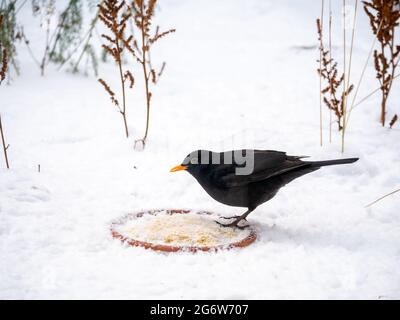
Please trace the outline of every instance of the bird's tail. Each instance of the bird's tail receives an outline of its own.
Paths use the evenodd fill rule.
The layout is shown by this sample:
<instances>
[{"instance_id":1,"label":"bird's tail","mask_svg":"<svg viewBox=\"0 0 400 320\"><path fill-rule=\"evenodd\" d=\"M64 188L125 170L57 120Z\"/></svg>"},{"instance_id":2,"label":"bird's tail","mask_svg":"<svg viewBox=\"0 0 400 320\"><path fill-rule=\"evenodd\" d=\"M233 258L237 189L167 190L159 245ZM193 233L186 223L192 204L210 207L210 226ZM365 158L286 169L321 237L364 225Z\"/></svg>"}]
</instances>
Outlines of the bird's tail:
<instances>
[{"instance_id":1,"label":"bird's tail","mask_svg":"<svg viewBox=\"0 0 400 320\"><path fill-rule=\"evenodd\" d=\"M308 162L314 167L319 167L332 165L349 164L353 163L359 160L359 158L348 158L346 159L339 159L322 161Z\"/></svg>"}]
</instances>

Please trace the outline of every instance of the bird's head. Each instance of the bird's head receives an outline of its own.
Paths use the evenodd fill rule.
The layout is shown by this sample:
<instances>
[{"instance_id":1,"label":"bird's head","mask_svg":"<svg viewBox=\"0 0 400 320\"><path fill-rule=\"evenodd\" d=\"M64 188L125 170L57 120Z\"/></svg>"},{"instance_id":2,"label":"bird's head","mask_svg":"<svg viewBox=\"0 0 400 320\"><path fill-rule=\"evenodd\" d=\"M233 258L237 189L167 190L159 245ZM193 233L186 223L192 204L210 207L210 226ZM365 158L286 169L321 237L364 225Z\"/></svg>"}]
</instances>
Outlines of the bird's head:
<instances>
[{"instance_id":1,"label":"bird's head","mask_svg":"<svg viewBox=\"0 0 400 320\"><path fill-rule=\"evenodd\" d=\"M212 162L213 156L215 157L216 153L206 150L198 150L194 151L187 155L181 164L171 169L170 172L175 172L184 170L190 173L195 176L201 171L209 166Z\"/></svg>"}]
</instances>

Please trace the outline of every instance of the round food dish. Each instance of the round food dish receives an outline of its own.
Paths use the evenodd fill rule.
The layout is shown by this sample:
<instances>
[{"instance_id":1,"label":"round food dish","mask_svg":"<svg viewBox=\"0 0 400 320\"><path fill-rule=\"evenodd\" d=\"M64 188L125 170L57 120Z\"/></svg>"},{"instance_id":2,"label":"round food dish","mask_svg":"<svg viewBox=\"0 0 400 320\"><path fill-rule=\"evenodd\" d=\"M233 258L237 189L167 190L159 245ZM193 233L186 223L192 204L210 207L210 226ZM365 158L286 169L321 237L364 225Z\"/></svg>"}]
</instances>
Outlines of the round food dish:
<instances>
[{"instance_id":1,"label":"round food dish","mask_svg":"<svg viewBox=\"0 0 400 320\"><path fill-rule=\"evenodd\" d=\"M111 225L111 232L113 237L130 246L136 246L159 251L173 252L184 251L194 252L199 251L215 251L223 249L242 248L248 246L256 240L257 236L255 230L250 226L244 229L225 227L218 225L216 221L224 223L229 220L222 220L220 215L205 211L197 211L177 209L156 209L129 214L115 221Z\"/></svg>"}]
</instances>

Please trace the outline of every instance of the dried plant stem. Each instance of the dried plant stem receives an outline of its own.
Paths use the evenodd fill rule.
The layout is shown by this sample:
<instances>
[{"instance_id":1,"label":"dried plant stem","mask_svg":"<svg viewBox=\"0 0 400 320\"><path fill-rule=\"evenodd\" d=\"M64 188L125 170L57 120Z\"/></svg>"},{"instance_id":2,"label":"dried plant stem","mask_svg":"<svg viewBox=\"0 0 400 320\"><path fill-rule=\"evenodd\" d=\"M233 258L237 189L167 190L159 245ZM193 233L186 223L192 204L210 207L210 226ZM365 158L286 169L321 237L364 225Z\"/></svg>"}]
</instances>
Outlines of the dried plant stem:
<instances>
[{"instance_id":1,"label":"dried plant stem","mask_svg":"<svg viewBox=\"0 0 400 320\"><path fill-rule=\"evenodd\" d=\"M27 48L29 54L33 60L36 65L40 68L41 68L41 64L34 54L30 46L29 40L26 37L26 36L22 30L21 36Z\"/></svg>"},{"instance_id":2,"label":"dried plant stem","mask_svg":"<svg viewBox=\"0 0 400 320\"><path fill-rule=\"evenodd\" d=\"M338 69L338 64L332 57L329 50L325 50L323 42L321 40L323 37L320 19L318 17L317 24L318 38L320 42L320 48L319 48L322 58L322 68L318 68L318 72L323 79L326 83L326 86L323 87L321 92L323 95L323 100L327 107L334 112L337 119L338 130L339 132L343 129L342 125L343 121L343 103L345 95L348 95L353 89L353 85L350 85L345 91L346 94L342 93L339 98L338 94L338 90L343 87L344 88L343 82L344 80L344 72L341 74L339 74ZM332 124L332 120L330 124Z\"/></svg>"},{"instance_id":3,"label":"dried plant stem","mask_svg":"<svg viewBox=\"0 0 400 320\"><path fill-rule=\"evenodd\" d=\"M348 125L350 119L351 113L355 106L359 105L359 104L367 99L375 93L381 89L381 87L374 91L366 97L362 99L356 104L355 103L356 98L357 98L360 87L370 60L377 40L377 37L375 36L370 49L368 56L364 65L362 71L361 75L359 79L355 93L354 93L350 108L347 117L347 123ZM382 22L381 22L378 28L378 34L380 31L382 26Z\"/></svg>"},{"instance_id":4,"label":"dried plant stem","mask_svg":"<svg viewBox=\"0 0 400 320\"><path fill-rule=\"evenodd\" d=\"M352 34L350 48L349 60L348 73L348 81L346 82L350 83L351 73L352 61L354 42L356 26L357 14L358 4L358 0L355 0L355 6L353 20L352 30Z\"/></svg>"},{"instance_id":5,"label":"dried plant stem","mask_svg":"<svg viewBox=\"0 0 400 320\"><path fill-rule=\"evenodd\" d=\"M143 147L145 146L148 134L150 122L150 104L151 94L149 90L149 78L150 76L147 69L148 60L146 54L149 50L149 46L147 37L148 31L146 31L148 20L147 22L147 17L145 11L144 5L144 1L140 1L137 10L138 10L137 14L141 21L137 23L140 30L141 36L141 47L139 52L141 53L141 58L138 60L142 67L143 73L143 77L145 86L146 110L146 117L145 132L142 138L135 141L135 148L138 143L141 143Z\"/></svg>"},{"instance_id":6,"label":"dried plant stem","mask_svg":"<svg viewBox=\"0 0 400 320\"><path fill-rule=\"evenodd\" d=\"M387 87L387 94L386 94L384 103L382 103L381 118L382 127L383 126L385 126L386 116L386 107L388 98L392 88L393 80L397 66L400 60L399 61L400 57L395 63L394 60L395 40L395 28L393 25L392 30L392 37L390 43L390 51L392 59L391 62L392 66L390 76L390 80Z\"/></svg>"},{"instance_id":7,"label":"dried plant stem","mask_svg":"<svg viewBox=\"0 0 400 320\"><path fill-rule=\"evenodd\" d=\"M373 95L381 90L381 86L380 86L373 91L361 99L356 103L352 106L351 110L349 110L349 112L353 109L361 104ZM387 82L392 81L400 76L400 74L398 74L394 76L393 79L389 80L387 80ZM384 84L385 86L385 83ZM350 114L349 115L350 117Z\"/></svg>"},{"instance_id":8,"label":"dried plant stem","mask_svg":"<svg viewBox=\"0 0 400 320\"><path fill-rule=\"evenodd\" d=\"M386 107L387 101L387 96L385 92L382 94L381 103L381 112L380 121L383 127L384 126L385 126ZM385 49L383 43L381 43L381 54L384 55L385 55ZM383 82L382 85L383 87Z\"/></svg>"},{"instance_id":9,"label":"dried plant stem","mask_svg":"<svg viewBox=\"0 0 400 320\"><path fill-rule=\"evenodd\" d=\"M0 131L2 142L3 149L6 165L8 170L9 169L10 169L8 158L7 149L8 151L9 146L10 145L6 144L4 135L2 122L1 115L0 116Z\"/></svg>"},{"instance_id":10,"label":"dried plant stem","mask_svg":"<svg viewBox=\"0 0 400 320\"><path fill-rule=\"evenodd\" d=\"M355 4L353 20L352 31L351 41L350 48L349 62L347 76L347 80L346 82L346 77L345 75L344 82L344 91L343 116L343 120L342 141L342 153L344 152L345 140L345 135L348 123L347 118L347 110L348 90L348 86L350 82L351 75L352 59L354 43L357 15L358 4L358 0L355 0ZM345 24L344 27L344 56L346 53L346 38ZM344 62L345 64L346 62L346 57L345 55ZM345 0L343 0L344 5L345 7ZM345 17L345 11L344 13L344 19Z\"/></svg>"},{"instance_id":11,"label":"dried plant stem","mask_svg":"<svg viewBox=\"0 0 400 320\"><path fill-rule=\"evenodd\" d=\"M342 120L343 120L342 132L341 149L342 153L344 153L344 129L346 125L346 112L347 96L346 92L347 84L346 78L347 80L346 71L346 40L346 9L346 0L343 0L343 8L342 6L343 12L343 68L344 72L343 89L343 110L342 112L343 116Z\"/></svg>"},{"instance_id":12,"label":"dried plant stem","mask_svg":"<svg viewBox=\"0 0 400 320\"><path fill-rule=\"evenodd\" d=\"M47 16L46 23L47 24L46 29L46 36L45 49L40 64L41 75L44 76L45 70L51 59L52 54L55 52L57 46L61 40L61 33L65 27L67 29L66 23L68 15L67 14L71 9L73 5L78 2L70 0L65 10L62 11L60 15L61 18L53 32L50 32L50 23L51 15Z\"/></svg>"},{"instance_id":13,"label":"dried plant stem","mask_svg":"<svg viewBox=\"0 0 400 320\"><path fill-rule=\"evenodd\" d=\"M95 28L99 19L99 17L100 9L98 8L95 15L90 24L90 26L88 30L85 35L75 48L65 60L60 65L58 69L58 71L62 69L65 64L69 61L78 50L81 46L83 48L82 49L77 60L72 68L73 72L77 72L78 70L79 65L84 55L86 49L92 39ZM100 5L102 5L103 4L105 0L101 0ZM83 47L82 45L83 42Z\"/></svg>"},{"instance_id":14,"label":"dried plant stem","mask_svg":"<svg viewBox=\"0 0 400 320\"><path fill-rule=\"evenodd\" d=\"M320 75L319 88L320 99L319 104L320 109L319 112L320 140L320 146L324 145L323 144L323 123L322 108L323 102L322 83L323 79L322 75ZM323 48L323 40L322 36L323 32L324 12L324 0L322 0L321 11L321 24L320 22L321 30L321 35L320 40L321 44L321 48ZM319 58L320 69L321 71L322 67L323 52L321 49L320 51L320 60Z\"/></svg>"},{"instance_id":15,"label":"dried plant stem","mask_svg":"<svg viewBox=\"0 0 400 320\"><path fill-rule=\"evenodd\" d=\"M153 68L151 62L151 51L152 45L160 39L169 34L175 32L175 29L171 29L163 32L159 32L159 27L156 28L154 36L150 34L154 12L157 0L134 0L132 3L132 9L135 14L134 17L134 22L141 35L139 39L134 39L134 47L138 53L139 57L134 54L134 56L141 66L143 71L143 76L145 88L146 108L146 118L145 131L143 137L140 139L135 141L135 146L140 143L145 146L149 131L150 125L150 117L152 93L150 90L150 81L154 86L161 75L165 67L165 63L162 64L161 70L157 73ZM140 48L138 43L138 41L140 44Z\"/></svg>"},{"instance_id":16,"label":"dried plant stem","mask_svg":"<svg viewBox=\"0 0 400 320\"><path fill-rule=\"evenodd\" d=\"M72 69L75 73L77 71L80 63L83 57L87 46L91 40L93 36L93 32L97 21L98 19L98 12L97 10L96 16L92 21L91 25L89 29L85 35L82 40L69 55L60 65L57 70L60 71L65 65L71 59L81 46L83 48L80 53L76 63L74 65ZM82 45L83 42L83 47Z\"/></svg>"},{"instance_id":17,"label":"dried plant stem","mask_svg":"<svg viewBox=\"0 0 400 320\"><path fill-rule=\"evenodd\" d=\"M147 62L146 57L147 45L145 37L145 32L144 19L142 19L141 22L141 26L142 30L141 34L142 46L142 60L141 62L143 70L145 83L146 105L146 124L144 137L141 139L143 143L144 144L145 144L147 137L149 128L150 114L150 103L151 95L149 91L149 76L147 70ZM144 14L144 0L143 2L142 0L141 5L142 14Z\"/></svg>"},{"instance_id":18,"label":"dried plant stem","mask_svg":"<svg viewBox=\"0 0 400 320\"><path fill-rule=\"evenodd\" d=\"M8 65L7 54L6 48L2 48L1 42L0 45L0 51L2 54L2 58L0 62L0 84L5 80L8 69ZM5 160L7 168L8 169L10 169L7 152L9 145L6 144L4 135L2 122L1 115L0 116L0 132L2 143ZM4 16L0 15L0 27L2 27L3 21L3 17Z\"/></svg>"},{"instance_id":19,"label":"dried plant stem","mask_svg":"<svg viewBox=\"0 0 400 320\"><path fill-rule=\"evenodd\" d=\"M49 41L50 37L50 22L47 23L46 34L46 41L45 50L40 64L41 76L44 76L45 68L47 62L47 58L50 47Z\"/></svg>"},{"instance_id":20,"label":"dried plant stem","mask_svg":"<svg viewBox=\"0 0 400 320\"><path fill-rule=\"evenodd\" d=\"M118 71L121 85L122 101L122 107L114 92L104 79L99 79L99 81L109 95L113 104L116 106L123 118L125 134L128 139L129 136L126 112L126 82L128 82L130 88L132 89L134 85L134 78L132 72L129 70L123 70L122 62L124 48L130 52L135 53L129 43L133 37L132 35L126 36L125 32L126 28L126 22L131 16L130 12L126 13L122 12L126 5L125 1L113 0L105 0L98 6L99 10L98 18L101 20L110 32L110 35L102 34L101 37L106 40L107 44L103 44L102 47L108 54L112 56L118 67Z\"/></svg>"},{"instance_id":21,"label":"dried plant stem","mask_svg":"<svg viewBox=\"0 0 400 320\"><path fill-rule=\"evenodd\" d=\"M400 189L398 189L385 195L379 198L366 206L366 208L370 207L380 201L387 197L388 197L398 192L400 192Z\"/></svg>"},{"instance_id":22,"label":"dried plant stem","mask_svg":"<svg viewBox=\"0 0 400 320\"><path fill-rule=\"evenodd\" d=\"M123 118L124 123L125 133L127 138L129 137L129 133L127 124L126 109L126 99L125 84L123 72L122 67L122 59L118 59L118 63L120 78L121 82L122 98L122 108L120 111L121 114ZM120 49L118 41L116 41L116 46L118 51L121 52Z\"/></svg>"},{"instance_id":23,"label":"dried plant stem","mask_svg":"<svg viewBox=\"0 0 400 320\"><path fill-rule=\"evenodd\" d=\"M17 13L24 7L28 0L24 0L22 3L22 5L21 3L17 9L16 8L16 13Z\"/></svg>"},{"instance_id":24,"label":"dried plant stem","mask_svg":"<svg viewBox=\"0 0 400 320\"><path fill-rule=\"evenodd\" d=\"M331 0L329 0L329 63L330 69L332 66L332 17ZM329 109L329 141L331 144L332 140L332 109Z\"/></svg>"},{"instance_id":25,"label":"dried plant stem","mask_svg":"<svg viewBox=\"0 0 400 320\"><path fill-rule=\"evenodd\" d=\"M390 122L389 125L390 129L392 129L395 124L398 120L398 116L396 113Z\"/></svg>"},{"instance_id":26,"label":"dried plant stem","mask_svg":"<svg viewBox=\"0 0 400 320\"><path fill-rule=\"evenodd\" d=\"M77 72L80 64L87 48L89 44L92 39L93 35L93 30L95 26L95 23L88 32L87 38L82 47L81 53L80 54L77 60L72 69L74 71L72 72ZM97 72L94 73L97 75ZM72 55L71 56L72 58Z\"/></svg>"},{"instance_id":27,"label":"dried plant stem","mask_svg":"<svg viewBox=\"0 0 400 320\"><path fill-rule=\"evenodd\" d=\"M369 18L371 27L379 42L381 48L374 50L374 65L381 88L380 122L383 127L386 123L386 114L388 101L392 87L392 83L400 57L400 46L395 44L395 31L399 25L400 15L400 0L387 0L383 1L377 0L371 0L369 1L363 1L365 12ZM382 25L379 29L378 25Z\"/></svg>"}]
</instances>

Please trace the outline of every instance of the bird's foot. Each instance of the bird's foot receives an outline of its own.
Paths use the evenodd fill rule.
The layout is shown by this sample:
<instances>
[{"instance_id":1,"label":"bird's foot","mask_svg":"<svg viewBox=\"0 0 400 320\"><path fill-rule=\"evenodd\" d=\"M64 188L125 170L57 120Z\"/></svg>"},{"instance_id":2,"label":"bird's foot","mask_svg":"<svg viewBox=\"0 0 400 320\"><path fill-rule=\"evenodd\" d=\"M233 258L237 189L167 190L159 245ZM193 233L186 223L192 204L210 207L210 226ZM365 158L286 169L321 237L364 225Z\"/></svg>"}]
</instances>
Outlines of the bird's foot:
<instances>
[{"instance_id":1,"label":"bird's foot","mask_svg":"<svg viewBox=\"0 0 400 320\"><path fill-rule=\"evenodd\" d=\"M248 225L239 225L240 222L245 219L238 217L238 219L237 219L231 223L227 224L224 224L218 221L216 221L216 223L223 227L230 227L237 228L242 230L247 228L250 226Z\"/></svg>"},{"instance_id":2,"label":"bird's foot","mask_svg":"<svg viewBox=\"0 0 400 320\"><path fill-rule=\"evenodd\" d=\"M221 216L218 218L228 220L233 219L237 219L242 217L238 215L234 216L227 217ZM246 217L245 219L244 217L243 220L247 221Z\"/></svg>"}]
</instances>

